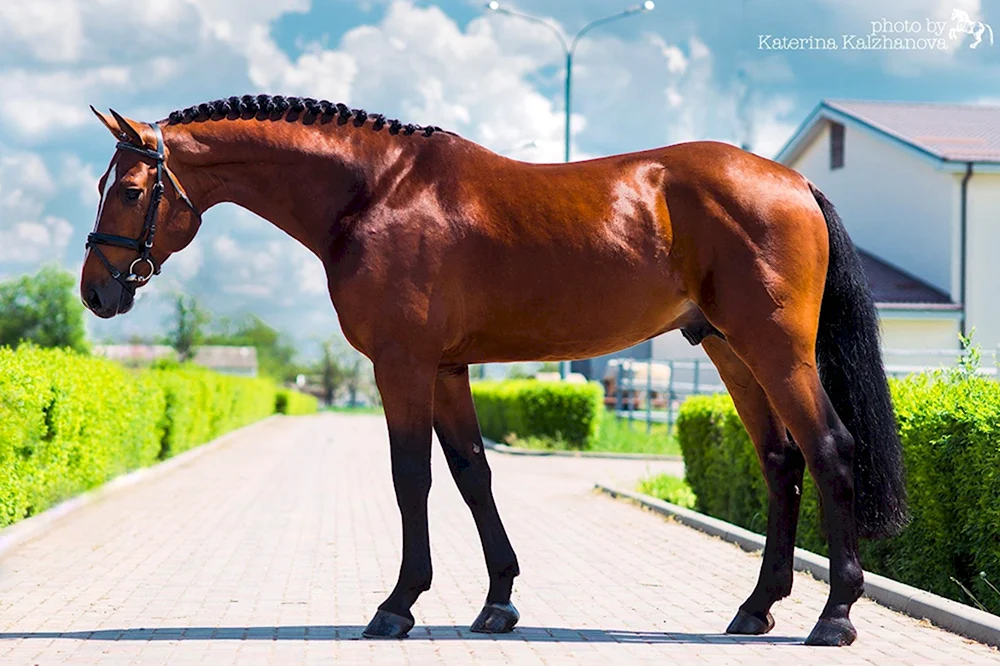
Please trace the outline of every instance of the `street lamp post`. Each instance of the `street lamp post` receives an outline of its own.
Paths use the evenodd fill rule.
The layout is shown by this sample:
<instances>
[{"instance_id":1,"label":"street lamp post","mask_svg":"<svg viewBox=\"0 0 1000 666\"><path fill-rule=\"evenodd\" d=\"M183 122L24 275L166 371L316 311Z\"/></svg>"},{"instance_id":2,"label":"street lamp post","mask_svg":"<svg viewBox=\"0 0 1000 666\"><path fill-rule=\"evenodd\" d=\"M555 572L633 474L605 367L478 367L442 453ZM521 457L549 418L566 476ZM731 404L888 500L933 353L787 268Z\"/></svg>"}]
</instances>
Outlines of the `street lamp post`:
<instances>
[{"instance_id":1,"label":"street lamp post","mask_svg":"<svg viewBox=\"0 0 1000 666\"><path fill-rule=\"evenodd\" d=\"M637 14L649 12L656 8L653 0L645 0L642 4L631 7L619 13L595 20L584 26L569 42L559 28L543 19L503 8L497 0L492 0L486 4L486 9L492 12L522 19L544 26L554 34L563 50L566 64L565 85L565 108L564 161L568 163L571 159L571 90L573 58L578 44L583 36L594 28ZM563 360L560 364L560 377L565 379L568 373L568 362Z\"/></svg>"}]
</instances>

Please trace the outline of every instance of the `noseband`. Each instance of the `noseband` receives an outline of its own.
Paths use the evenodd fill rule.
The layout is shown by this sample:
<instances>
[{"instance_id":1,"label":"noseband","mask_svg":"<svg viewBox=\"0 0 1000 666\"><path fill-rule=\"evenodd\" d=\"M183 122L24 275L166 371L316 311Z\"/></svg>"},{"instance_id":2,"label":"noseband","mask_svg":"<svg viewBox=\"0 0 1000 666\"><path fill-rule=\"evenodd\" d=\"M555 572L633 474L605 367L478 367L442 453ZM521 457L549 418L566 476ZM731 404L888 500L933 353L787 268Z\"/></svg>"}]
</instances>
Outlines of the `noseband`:
<instances>
[{"instance_id":1,"label":"noseband","mask_svg":"<svg viewBox=\"0 0 1000 666\"><path fill-rule=\"evenodd\" d=\"M146 159L154 160L156 165L156 179L150 195L151 199L146 213L143 228L138 237L133 238L94 231L88 235L86 247L93 250L112 276L117 281L128 291L133 294L137 285L147 282L152 276L160 273L160 267L152 257L151 252L154 240L159 209L164 189L163 175L166 174L178 195L199 218L200 213L190 200L172 172L165 164L165 146L161 129L157 123L149 123L157 140L157 149L152 150L124 141L117 142L117 149L130 151ZM99 245L109 245L135 250L140 255L129 265L129 273L126 277L111 263L100 249ZM135 268L144 264L148 267L148 272L141 274L136 273Z\"/></svg>"}]
</instances>

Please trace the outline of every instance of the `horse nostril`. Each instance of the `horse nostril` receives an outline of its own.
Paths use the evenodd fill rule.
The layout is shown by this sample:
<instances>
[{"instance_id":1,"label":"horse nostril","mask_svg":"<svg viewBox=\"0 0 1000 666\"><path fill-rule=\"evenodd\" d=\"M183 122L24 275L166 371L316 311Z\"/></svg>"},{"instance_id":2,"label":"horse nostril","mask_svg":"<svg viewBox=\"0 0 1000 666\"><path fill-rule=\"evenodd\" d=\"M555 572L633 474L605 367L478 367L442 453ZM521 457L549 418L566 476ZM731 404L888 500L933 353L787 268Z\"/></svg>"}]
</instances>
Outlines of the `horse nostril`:
<instances>
[{"instance_id":1,"label":"horse nostril","mask_svg":"<svg viewBox=\"0 0 1000 666\"><path fill-rule=\"evenodd\" d=\"M102 305L101 300L96 288L92 288L87 298L86 302L88 306L92 311L96 311L100 309Z\"/></svg>"}]
</instances>

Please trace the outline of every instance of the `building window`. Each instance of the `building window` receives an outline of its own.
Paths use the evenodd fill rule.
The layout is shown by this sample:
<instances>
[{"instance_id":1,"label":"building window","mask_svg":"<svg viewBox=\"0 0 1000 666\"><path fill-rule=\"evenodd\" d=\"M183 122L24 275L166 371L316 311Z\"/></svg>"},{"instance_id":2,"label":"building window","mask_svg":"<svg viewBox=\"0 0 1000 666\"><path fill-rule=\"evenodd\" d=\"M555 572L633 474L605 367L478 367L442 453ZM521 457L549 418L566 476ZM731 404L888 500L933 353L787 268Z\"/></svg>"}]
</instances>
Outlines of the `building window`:
<instances>
[{"instance_id":1,"label":"building window","mask_svg":"<svg viewBox=\"0 0 1000 666\"><path fill-rule=\"evenodd\" d=\"M844 158L845 130L844 125L832 121L830 128L830 170L842 169L844 165Z\"/></svg>"}]
</instances>

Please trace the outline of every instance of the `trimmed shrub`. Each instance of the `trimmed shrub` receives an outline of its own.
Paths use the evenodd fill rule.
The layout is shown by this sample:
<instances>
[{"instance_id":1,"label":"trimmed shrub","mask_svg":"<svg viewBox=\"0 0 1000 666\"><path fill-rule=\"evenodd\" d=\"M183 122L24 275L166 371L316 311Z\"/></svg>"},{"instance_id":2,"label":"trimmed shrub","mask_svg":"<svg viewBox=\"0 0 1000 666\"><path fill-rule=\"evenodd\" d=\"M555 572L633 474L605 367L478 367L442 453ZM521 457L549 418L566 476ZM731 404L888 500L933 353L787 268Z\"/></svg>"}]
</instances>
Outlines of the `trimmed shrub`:
<instances>
[{"instance_id":1,"label":"trimmed shrub","mask_svg":"<svg viewBox=\"0 0 1000 666\"><path fill-rule=\"evenodd\" d=\"M958 374L937 373L890 381L903 446L912 521L898 537L861 544L864 568L968 604L969 598L951 578L970 589L991 612L1000 613L1000 598L980 575L996 585L1000 579L1000 384L985 378ZM685 459L686 479L696 495L695 509L759 532L766 530L767 492L754 450L728 395L691 397L682 406L677 421L677 434ZM803 489L797 538L797 545L825 554L827 548L820 526L818 495L807 473Z\"/></svg>"},{"instance_id":2,"label":"trimmed shrub","mask_svg":"<svg viewBox=\"0 0 1000 666\"><path fill-rule=\"evenodd\" d=\"M64 499L97 486L118 475L157 462L275 412L277 389L270 381L225 376L188 366L132 372L113 362L65 351L22 346L16 351L0 347L0 527L39 512Z\"/></svg>"},{"instance_id":3,"label":"trimmed shrub","mask_svg":"<svg viewBox=\"0 0 1000 666\"><path fill-rule=\"evenodd\" d=\"M915 376L892 384L908 477L908 487L912 524L897 537L877 545L873 553L879 557L879 572L928 590L967 603L967 597L950 578L958 579L992 612L1000 615L1000 596L986 585L979 572L1000 588L1000 383L980 377Z\"/></svg>"},{"instance_id":4,"label":"trimmed shrub","mask_svg":"<svg viewBox=\"0 0 1000 666\"><path fill-rule=\"evenodd\" d=\"M45 350L22 346L17 352L0 348L0 471L0 526L34 514L69 496L94 487L117 475L156 461L161 445L165 398L163 390L147 377L136 377L112 362L89 358L61 350Z\"/></svg>"},{"instance_id":5,"label":"trimmed shrub","mask_svg":"<svg viewBox=\"0 0 1000 666\"><path fill-rule=\"evenodd\" d=\"M693 509L696 505L696 498L691 488L683 479L667 474L660 474L640 480L637 487L639 492L655 497L684 508Z\"/></svg>"},{"instance_id":6,"label":"trimmed shrub","mask_svg":"<svg viewBox=\"0 0 1000 666\"><path fill-rule=\"evenodd\" d=\"M225 376L192 366L181 366L175 369L157 369L146 373L164 390L166 401L164 416L162 445L159 456L161 460L185 451L211 440L226 432L239 428L274 413L278 389L269 380Z\"/></svg>"},{"instance_id":7,"label":"trimmed shrub","mask_svg":"<svg viewBox=\"0 0 1000 666\"><path fill-rule=\"evenodd\" d=\"M279 388L276 395L275 408L275 412L287 415L305 415L317 413L318 403L316 397L287 388Z\"/></svg>"},{"instance_id":8,"label":"trimmed shrub","mask_svg":"<svg viewBox=\"0 0 1000 666\"><path fill-rule=\"evenodd\" d=\"M563 440L572 448L587 449L597 440L603 408L603 390L598 383L576 384L532 380L478 381L472 384L472 394L484 436L502 442L510 435L521 437L541 437Z\"/></svg>"}]
</instances>

